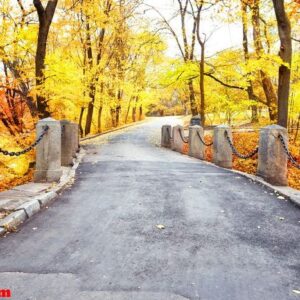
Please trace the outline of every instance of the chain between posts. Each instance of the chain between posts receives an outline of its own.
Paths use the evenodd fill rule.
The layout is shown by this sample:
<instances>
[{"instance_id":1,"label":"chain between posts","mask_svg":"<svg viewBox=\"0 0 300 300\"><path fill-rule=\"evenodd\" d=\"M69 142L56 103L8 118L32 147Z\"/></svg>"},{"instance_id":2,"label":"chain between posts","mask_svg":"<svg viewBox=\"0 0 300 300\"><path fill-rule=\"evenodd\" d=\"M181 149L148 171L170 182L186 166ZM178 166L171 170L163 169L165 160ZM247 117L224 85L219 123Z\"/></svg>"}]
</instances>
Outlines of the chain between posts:
<instances>
[{"instance_id":1,"label":"chain between posts","mask_svg":"<svg viewBox=\"0 0 300 300\"><path fill-rule=\"evenodd\" d=\"M199 131L197 131L197 135L199 138L202 144L208 147L209 147L213 145L213 142L209 143L207 143L204 141L199 133Z\"/></svg>"},{"instance_id":2,"label":"chain between posts","mask_svg":"<svg viewBox=\"0 0 300 300\"><path fill-rule=\"evenodd\" d=\"M15 156L17 157L25 154L30 151L38 145L46 134L48 132L49 128L50 127L46 126L45 127L42 133L36 140L33 144L21 151L16 152L12 151L12 152L5 150L1 148L0 149L0 153L1 153L6 156L11 156L11 157Z\"/></svg>"},{"instance_id":3,"label":"chain between posts","mask_svg":"<svg viewBox=\"0 0 300 300\"><path fill-rule=\"evenodd\" d=\"M248 159L254 156L258 153L259 149L259 147L258 147L253 151L250 153L246 155L244 155L238 152L238 151L233 144L233 143L230 138L228 133L227 130L226 130L224 134L232 150L233 154L242 159Z\"/></svg>"},{"instance_id":4,"label":"chain between posts","mask_svg":"<svg viewBox=\"0 0 300 300\"><path fill-rule=\"evenodd\" d=\"M188 144L189 143L185 138L182 133L182 130L180 129L178 129L180 136L183 142L183 143Z\"/></svg>"},{"instance_id":5,"label":"chain between posts","mask_svg":"<svg viewBox=\"0 0 300 300\"><path fill-rule=\"evenodd\" d=\"M170 128L168 127L166 128L167 130L170 141L172 139L171 132L170 133Z\"/></svg>"},{"instance_id":6,"label":"chain between posts","mask_svg":"<svg viewBox=\"0 0 300 300\"><path fill-rule=\"evenodd\" d=\"M285 142L284 137L280 134L279 133L278 137L282 145L287 156L289 160L292 164L293 165L298 169L300 169L300 164L297 163L297 162L292 155L288 149L287 143Z\"/></svg>"}]
</instances>

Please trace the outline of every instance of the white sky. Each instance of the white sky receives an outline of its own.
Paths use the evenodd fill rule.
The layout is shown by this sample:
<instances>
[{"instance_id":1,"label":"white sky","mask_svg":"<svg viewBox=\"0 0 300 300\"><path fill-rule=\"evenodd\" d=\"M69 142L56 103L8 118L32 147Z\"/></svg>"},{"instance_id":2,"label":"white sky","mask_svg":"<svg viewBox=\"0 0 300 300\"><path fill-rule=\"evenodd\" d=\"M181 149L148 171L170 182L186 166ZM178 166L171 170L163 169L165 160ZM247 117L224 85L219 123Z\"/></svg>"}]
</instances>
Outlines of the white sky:
<instances>
[{"instance_id":1,"label":"white sky","mask_svg":"<svg viewBox=\"0 0 300 300\"><path fill-rule=\"evenodd\" d=\"M206 48L206 55L209 56L221 50L233 47L242 47L242 28L240 24L231 24L223 23L218 19L216 20L209 20L202 23L202 28L201 32L206 34L208 37L213 31L213 33L207 43ZM149 4L153 6L161 12L168 21L178 8L177 0L145 0L145 3ZM167 54L172 57L177 57L180 53L178 47L174 39L171 35L166 35L169 47ZM176 19L172 20L171 24L175 31L179 33L178 35L180 36L180 19L177 17ZM153 12L148 11L146 14L148 17L154 20L160 20L159 16L156 12L152 11ZM196 49L196 55L200 52ZM192 24L192 21L189 21L188 23ZM191 28L189 30L191 33Z\"/></svg>"}]
</instances>

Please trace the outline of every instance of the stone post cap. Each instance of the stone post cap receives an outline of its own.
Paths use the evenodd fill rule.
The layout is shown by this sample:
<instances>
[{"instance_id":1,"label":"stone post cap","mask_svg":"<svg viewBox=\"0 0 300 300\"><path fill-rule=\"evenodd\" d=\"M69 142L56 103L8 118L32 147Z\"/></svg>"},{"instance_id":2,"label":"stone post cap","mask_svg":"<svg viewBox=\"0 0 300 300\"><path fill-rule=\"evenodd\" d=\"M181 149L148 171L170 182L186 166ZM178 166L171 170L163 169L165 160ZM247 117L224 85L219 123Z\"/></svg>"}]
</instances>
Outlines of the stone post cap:
<instances>
[{"instance_id":1,"label":"stone post cap","mask_svg":"<svg viewBox=\"0 0 300 300\"><path fill-rule=\"evenodd\" d=\"M217 126L216 125L215 129L227 129L231 127L228 125L222 124Z\"/></svg>"},{"instance_id":2,"label":"stone post cap","mask_svg":"<svg viewBox=\"0 0 300 300\"><path fill-rule=\"evenodd\" d=\"M66 125L72 123L68 120L62 120L59 122L63 125Z\"/></svg>"},{"instance_id":3,"label":"stone post cap","mask_svg":"<svg viewBox=\"0 0 300 300\"><path fill-rule=\"evenodd\" d=\"M47 118L46 118L39 120L38 124L39 123L42 123L40 122L47 123L54 122L58 122L58 121L50 117Z\"/></svg>"},{"instance_id":4,"label":"stone post cap","mask_svg":"<svg viewBox=\"0 0 300 300\"><path fill-rule=\"evenodd\" d=\"M287 130L286 128L276 124L272 124L274 125L269 125L262 128L260 129L263 130Z\"/></svg>"}]
</instances>

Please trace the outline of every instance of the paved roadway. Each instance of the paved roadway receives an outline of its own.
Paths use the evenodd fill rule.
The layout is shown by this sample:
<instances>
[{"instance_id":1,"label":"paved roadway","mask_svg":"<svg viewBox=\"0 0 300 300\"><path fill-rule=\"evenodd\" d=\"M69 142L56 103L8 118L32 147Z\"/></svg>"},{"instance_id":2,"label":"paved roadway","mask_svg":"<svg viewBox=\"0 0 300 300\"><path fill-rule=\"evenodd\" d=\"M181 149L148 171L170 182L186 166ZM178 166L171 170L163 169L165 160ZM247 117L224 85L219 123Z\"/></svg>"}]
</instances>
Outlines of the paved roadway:
<instances>
[{"instance_id":1,"label":"paved roadway","mask_svg":"<svg viewBox=\"0 0 300 300\"><path fill-rule=\"evenodd\" d=\"M64 192L52 206L30 219L18 232L0 240L0 288L11 288L13 295L12 299L24 300L29 299L46 300L70 299L89 300L180 300L184 299L229 300L271 300L300 299L293 290L300 290L300 210L287 201L278 199L274 193L235 174L157 146L161 124L178 122L173 118L158 118L136 127L98 139L86 147L88 153L78 170L75 185ZM165 230L157 229L156 224L164 224Z\"/></svg>"}]
</instances>

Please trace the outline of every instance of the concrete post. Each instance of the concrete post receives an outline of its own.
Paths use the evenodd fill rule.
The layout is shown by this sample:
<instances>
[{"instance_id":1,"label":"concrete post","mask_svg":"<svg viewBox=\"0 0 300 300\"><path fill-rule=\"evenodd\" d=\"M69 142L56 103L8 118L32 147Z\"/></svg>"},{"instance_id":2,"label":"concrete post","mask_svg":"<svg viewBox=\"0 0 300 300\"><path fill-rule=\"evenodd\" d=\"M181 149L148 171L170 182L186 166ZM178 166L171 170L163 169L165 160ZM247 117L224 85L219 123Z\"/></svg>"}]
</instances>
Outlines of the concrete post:
<instances>
[{"instance_id":1,"label":"concrete post","mask_svg":"<svg viewBox=\"0 0 300 300\"><path fill-rule=\"evenodd\" d=\"M173 127L172 136L173 137L172 150L182 153L183 151L184 143L180 135L180 131L181 131L183 136L184 136L184 130L183 126L179 125Z\"/></svg>"},{"instance_id":2,"label":"concrete post","mask_svg":"<svg viewBox=\"0 0 300 300\"><path fill-rule=\"evenodd\" d=\"M72 129L72 136L73 142L72 140L73 145L72 150L72 155L75 159L76 156L76 154L79 150L79 125L76 123L71 123Z\"/></svg>"},{"instance_id":3,"label":"concrete post","mask_svg":"<svg viewBox=\"0 0 300 300\"><path fill-rule=\"evenodd\" d=\"M66 120L63 120L59 123L61 123L61 131L62 129L61 136L61 162L62 166L72 166L73 164L74 147L75 147L74 139L73 134L74 136L74 127L72 123Z\"/></svg>"},{"instance_id":4,"label":"concrete post","mask_svg":"<svg viewBox=\"0 0 300 300\"><path fill-rule=\"evenodd\" d=\"M162 147L171 148L171 135L172 129L171 125L164 125L162 126L161 137L161 145Z\"/></svg>"},{"instance_id":5,"label":"concrete post","mask_svg":"<svg viewBox=\"0 0 300 300\"><path fill-rule=\"evenodd\" d=\"M49 130L42 140L37 146L36 151L36 169L34 175L34 182L54 182L59 181L62 174L61 161L61 126L60 122L55 120L51 118L45 118L47 119L40 120L37 125L37 137L43 132L45 127L48 126Z\"/></svg>"},{"instance_id":6,"label":"concrete post","mask_svg":"<svg viewBox=\"0 0 300 300\"><path fill-rule=\"evenodd\" d=\"M274 185L285 186L287 185L287 156L281 143L278 137L279 133L283 136L286 141L288 141L287 135L287 129L278 125L271 125L265 127L260 130L259 148L258 157L258 164L257 175L262 177L266 181Z\"/></svg>"},{"instance_id":7,"label":"concrete post","mask_svg":"<svg viewBox=\"0 0 300 300\"><path fill-rule=\"evenodd\" d=\"M213 147L213 162L217 165L221 167L231 169L232 167L232 150L225 136L225 131L227 131L230 138L232 139L232 135L230 127L225 125L219 125L221 126L216 126L214 130Z\"/></svg>"},{"instance_id":8,"label":"concrete post","mask_svg":"<svg viewBox=\"0 0 300 300\"><path fill-rule=\"evenodd\" d=\"M197 125L195 125L189 127L189 156L197 158L203 160L205 155L205 147L201 141L198 135L199 134L202 138L204 141L204 131L202 127Z\"/></svg>"}]
</instances>

